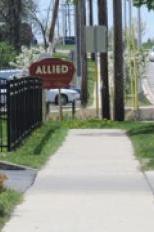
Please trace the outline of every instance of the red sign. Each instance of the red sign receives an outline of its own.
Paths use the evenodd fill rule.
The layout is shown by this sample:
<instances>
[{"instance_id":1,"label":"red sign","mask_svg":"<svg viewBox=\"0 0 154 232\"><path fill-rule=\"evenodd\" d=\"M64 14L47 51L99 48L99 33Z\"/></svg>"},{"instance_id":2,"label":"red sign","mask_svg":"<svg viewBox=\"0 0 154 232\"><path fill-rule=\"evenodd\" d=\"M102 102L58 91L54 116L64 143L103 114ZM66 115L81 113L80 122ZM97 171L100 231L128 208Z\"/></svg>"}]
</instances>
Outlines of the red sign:
<instances>
[{"instance_id":1,"label":"red sign","mask_svg":"<svg viewBox=\"0 0 154 232\"><path fill-rule=\"evenodd\" d=\"M73 63L61 59L53 58L47 58L40 61L33 63L29 68L30 75L37 77L41 77L43 81L43 88L49 89L52 88L64 88L69 86L69 84L72 80L75 70Z\"/></svg>"}]
</instances>

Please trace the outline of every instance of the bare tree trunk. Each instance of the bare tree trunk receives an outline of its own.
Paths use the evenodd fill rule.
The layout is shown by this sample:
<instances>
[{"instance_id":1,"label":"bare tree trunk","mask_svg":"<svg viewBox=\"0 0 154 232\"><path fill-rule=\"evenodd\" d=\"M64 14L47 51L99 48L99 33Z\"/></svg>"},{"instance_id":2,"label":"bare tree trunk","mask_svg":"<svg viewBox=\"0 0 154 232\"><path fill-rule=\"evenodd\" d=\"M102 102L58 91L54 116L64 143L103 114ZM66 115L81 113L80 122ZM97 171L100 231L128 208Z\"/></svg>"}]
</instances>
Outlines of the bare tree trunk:
<instances>
[{"instance_id":1,"label":"bare tree trunk","mask_svg":"<svg viewBox=\"0 0 154 232\"><path fill-rule=\"evenodd\" d=\"M102 87L101 91L102 105L102 118L109 119L110 119L110 107L109 90L108 73L108 54L107 52L105 53L101 53L100 56L100 69L101 73ZM107 0L98 0L98 11L99 25L104 25L108 30L108 22L107 5Z\"/></svg>"},{"instance_id":2,"label":"bare tree trunk","mask_svg":"<svg viewBox=\"0 0 154 232\"><path fill-rule=\"evenodd\" d=\"M53 12L51 24L49 32L49 42L52 43L53 43L55 29L56 21L58 16L59 4L60 1L59 0L55 0L54 7L53 8Z\"/></svg>"},{"instance_id":3,"label":"bare tree trunk","mask_svg":"<svg viewBox=\"0 0 154 232\"><path fill-rule=\"evenodd\" d=\"M81 16L81 70L82 74L81 87L81 105L84 107L86 107L88 100L88 94L87 71L87 65L86 48L86 44L85 31L86 19L86 15L85 0L77 0L79 1Z\"/></svg>"},{"instance_id":4,"label":"bare tree trunk","mask_svg":"<svg viewBox=\"0 0 154 232\"><path fill-rule=\"evenodd\" d=\"M122 29L122 5L121 0L114 0L113 3L114 23L114 119L119 121L123 121L124 119L124 102L123 83L123 48Z\"/></svg>"},{"instance_id":5,"label":"bare tree trunk","mask_svg":"<svg viewBox=\"0 0 154 232\"><path fill-rule=\"evenodd\" d=\"M48 47L48 43L46 37L46 30L44 30L42 23L40 26L42 30L43 42L45 51L46 51Z\"/></svg>"}]
</instances>

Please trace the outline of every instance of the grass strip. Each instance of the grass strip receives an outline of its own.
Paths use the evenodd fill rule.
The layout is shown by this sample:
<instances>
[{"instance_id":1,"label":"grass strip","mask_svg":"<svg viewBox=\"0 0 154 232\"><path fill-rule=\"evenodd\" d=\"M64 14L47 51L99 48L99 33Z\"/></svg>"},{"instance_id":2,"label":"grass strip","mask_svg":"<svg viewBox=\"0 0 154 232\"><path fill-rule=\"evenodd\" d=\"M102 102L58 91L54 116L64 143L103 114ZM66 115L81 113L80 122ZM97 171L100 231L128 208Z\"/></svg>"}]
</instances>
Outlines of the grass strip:
<instances>
[{"instance_id":1,"label":"grass strip","mask_svg":"<svg viewBox=\"0 0 154 232\"><path fill-rule=\"evenodd\" d=\"M10 217L13 210L15 206L16 205L20 203L22 199L22 194L20 193L14 192L16 191L8 190L4 189L4 190L0 192L0 232L2 228L6 222Z\"/></svg>"},{"instance_id":2,"label":"grass strip","mask_svg":"<svg viewBox=\"0 0 154 232\"><path fill-rule=\"evenodd\" d=\"M55 152L61 144L65 137L67 133L67 129L61 127L59 122L53 122L49 121L33 132L31 136L24 140L22 145L16 150L12 152L4 152L0 154L0 159L3 160L11 162L17 164L29 166L35 168L40 168L48 160L49 156Z\"/></svg>"}]
</instances>

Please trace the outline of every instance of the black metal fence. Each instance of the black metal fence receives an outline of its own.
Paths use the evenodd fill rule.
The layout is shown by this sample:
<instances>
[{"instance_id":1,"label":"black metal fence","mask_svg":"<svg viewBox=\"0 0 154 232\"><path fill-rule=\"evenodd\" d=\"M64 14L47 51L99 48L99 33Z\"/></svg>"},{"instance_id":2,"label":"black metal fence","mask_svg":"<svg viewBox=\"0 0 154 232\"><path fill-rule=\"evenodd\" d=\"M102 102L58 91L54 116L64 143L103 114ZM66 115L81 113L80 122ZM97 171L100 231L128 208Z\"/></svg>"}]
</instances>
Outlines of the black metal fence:
<instances>
[{"instance_id":1,"label":"black metal fence","mask_svg":"<svg viewBox=\"0 0 154 232\"><path fill-rule=\"evenodd\" d=\"M29 77L13 80L8 81L4 79L0 79L0 144L1 152L5 147L10 151L16 147L28 134L42 122L42 82L39 78Z\"/></svg>"},{"instance_id":2,"label":"black metal fence","mask_svg":"<svg viewBox=\"0 0 154 232\"><path fill-rule=\"evenodd\" d=\"M7 148L8 147L7 138L7 83L6 79L4 79L0 78L0 146L1 152L3 148Z\"/></svg>"}]
</instances>

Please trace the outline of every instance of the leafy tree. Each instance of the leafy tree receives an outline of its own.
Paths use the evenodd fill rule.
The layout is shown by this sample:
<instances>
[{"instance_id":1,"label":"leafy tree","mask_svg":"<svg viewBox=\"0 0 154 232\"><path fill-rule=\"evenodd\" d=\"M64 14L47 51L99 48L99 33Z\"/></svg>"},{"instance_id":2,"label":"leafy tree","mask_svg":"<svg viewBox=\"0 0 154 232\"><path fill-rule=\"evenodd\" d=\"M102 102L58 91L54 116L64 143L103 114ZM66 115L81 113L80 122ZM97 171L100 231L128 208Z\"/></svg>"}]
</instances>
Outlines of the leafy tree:
<instances>
[{"instance_id":1,"label":"leafy tree","mask_svg":"<svg viewBox=\"0 0 154 232\"><path fill-rule=\"evenodd\" d=\"M154 10L154 0L134 0L133 3L134 1L134 5L139 7L143 5L146 5L149 10Z\"/></svg>"},{"instance_id":2,"label":"leafy tree","mask_svg":"<svg viewBox=\"0 0 154 232\"><path fill-rule=\"evenodd\" d=\"M21 46L21 33L22 21L26 22L29 16L28 14L28 10L29 8L33 8L35 5L33 1L34 0L0 0L0 18L1 22L0 33L0 38L2 42L4 39L14 46L17 51L19 51Z\"/></svg>"}]
</instances>

